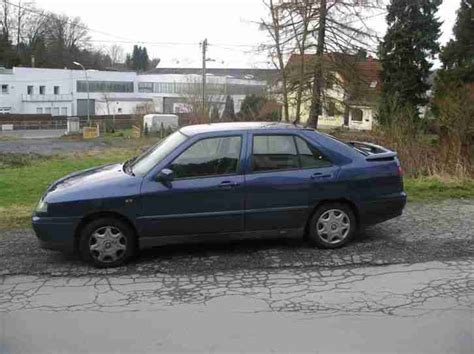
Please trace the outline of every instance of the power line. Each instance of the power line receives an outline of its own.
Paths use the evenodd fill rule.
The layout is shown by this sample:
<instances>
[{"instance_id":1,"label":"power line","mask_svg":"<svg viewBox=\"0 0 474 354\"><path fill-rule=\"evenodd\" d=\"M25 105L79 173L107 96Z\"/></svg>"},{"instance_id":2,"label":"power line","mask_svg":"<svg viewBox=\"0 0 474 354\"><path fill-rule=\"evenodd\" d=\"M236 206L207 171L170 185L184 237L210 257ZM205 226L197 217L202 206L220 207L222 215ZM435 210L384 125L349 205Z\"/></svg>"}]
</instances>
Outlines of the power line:
<instances>
[{"instance_id":1,"label":"power line","mask_svg":"<svg viewBox=\"0 0 474 354\"><path fill-rule=\"evenodd\" d=\"M4 0L5 3L9 5L13 6L21 10L22 9L28 11L28 12L36 14L43 17L50 18L54 16L54 14L43 11L20 5L21 4L10 2L12 1ZM98 30L93 29L81 24L75 23L68 19L67 18L67 23L72 26L84 29L88 31L93 32L111 37L119 38L120 39L124 40L128 40L127 38L119 36Z\"/></svg>"},{"instance_id":2,"label":"power line","mask_svg":"<svg viewBox=\"0 0 474 354\"><path fill-rule=\"evenodd\" d=\"M68 19L66 22L70 25L76 27L84 29L88 31L92 32L113 38L117 38L114 40L107 40L93 39L89 42L106 43L137 44L144 44L152 46L196 46L200 45L200 42L184 42L162 41L164 42L136 40L120 36L106 32L94 29L82 24L75 23ZM50 18L54 16L52 13L47 13L43 11L24 6L7 0L4 2L15 7L38 15L43 17ZM242 47L246 47L250 48L255 47L254 45L239 43L232 44L228 43L209 43L210 46L217 46L236 47L234 48Z\"/></svg>"}]
</instances>

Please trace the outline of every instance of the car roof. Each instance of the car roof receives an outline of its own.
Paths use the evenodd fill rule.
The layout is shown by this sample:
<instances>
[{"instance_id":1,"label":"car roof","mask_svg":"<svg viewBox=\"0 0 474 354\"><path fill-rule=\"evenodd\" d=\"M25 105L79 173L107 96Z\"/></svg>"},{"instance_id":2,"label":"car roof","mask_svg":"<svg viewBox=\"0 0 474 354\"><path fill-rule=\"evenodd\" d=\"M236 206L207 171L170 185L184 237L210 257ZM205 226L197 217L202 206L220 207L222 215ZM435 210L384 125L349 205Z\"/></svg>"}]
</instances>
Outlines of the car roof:
<instances>
[{"instance_id":1,"label":"car roof","mask_svg":"<svg viewBox=\"0 0 474 354\"><path fill-rule=\"evenodd\" d=\"M294 124L278 122L230 122L226 123L217 123L194 125L187 126L180 129L182 133L188 136L191 136L204 133L232 131L258 130L273 129L295 129L300 130L305 129L303 126Z\"/></svg>"}]
</instances>

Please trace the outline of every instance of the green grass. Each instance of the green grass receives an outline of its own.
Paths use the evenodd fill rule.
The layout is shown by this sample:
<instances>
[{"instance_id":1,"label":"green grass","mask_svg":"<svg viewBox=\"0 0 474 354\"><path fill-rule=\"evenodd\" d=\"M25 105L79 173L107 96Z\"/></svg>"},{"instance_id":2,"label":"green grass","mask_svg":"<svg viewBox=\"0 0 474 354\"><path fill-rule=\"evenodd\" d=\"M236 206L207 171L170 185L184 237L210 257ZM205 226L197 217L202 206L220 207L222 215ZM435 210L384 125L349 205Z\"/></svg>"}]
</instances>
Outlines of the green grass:
<instances>
[{"instance_id":1,"label":"green grass","mask_svg":"<svg viewBox=\"0 0 474 354\"><path fill-rule=\"evenodd\" d=\"M420 202L435 201L453 198L474 198L474 179L457 179L434 177L423 177L419 178L405 178L404 181L405 190L408 195L408 200L411 202Z\"/></svg>"},{"instance_id":2,"label":"green grass","mask_svg":"<svg viewBox=\"0 0 474 354\"><path fill-rule=\"evenodd\" d=\"M0 229L10 229L20 227L25 227L29 225L31 212L40 197L47 187L58 178L75 171L109 163L124 161L140 151L138 146L125 148L110 148L105 152L92 152L88 153L63 155L50 157L41 157L32 154L28 155L0 155ZM405 178L405 186L410 202L420 202L433 201L451 198L474 198L474 179L446 179L433 177L431 178Z\"/></svg>"},{"instance_id":3,"label":"green grass","mask_svg":"<svg viewBox=\"0 0 474 354\"><path fill-rule=\"evenodd\" d=\"M51 183L59 178L72 172L88 168L105 164L124 161L137 153L137 151L121 149L114 149L103 153L68 155L56 156L48 158L39 158L35 161L30 161L34 156L29 159L24 157L24 165L12 164L7 167L5 165L8 161L0 168L0 229L9 229L28 225L31 211L44 191Z\"/></svg>"}]
</instances>

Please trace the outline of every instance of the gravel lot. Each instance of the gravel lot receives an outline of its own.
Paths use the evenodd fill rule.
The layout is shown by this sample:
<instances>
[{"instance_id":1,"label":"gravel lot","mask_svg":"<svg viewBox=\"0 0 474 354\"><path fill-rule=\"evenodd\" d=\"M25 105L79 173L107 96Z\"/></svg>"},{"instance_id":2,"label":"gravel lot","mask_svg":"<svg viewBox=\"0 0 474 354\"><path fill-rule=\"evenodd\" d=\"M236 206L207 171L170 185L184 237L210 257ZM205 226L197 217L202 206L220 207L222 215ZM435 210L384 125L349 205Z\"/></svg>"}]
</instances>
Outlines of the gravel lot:
<instances>
[{"instance_id":1,"label":"gravel lot","mask_svg":"<svg viewBox=\"0 0 474 354\"><path fill-rule=\"evenodd\" d=\"M177 274L186 273L205 273L234 270L318 267L345 267L429 262L465 259L474 256L474 200L449 200L443 202L424 204L409 204L403 216L368 229L351 244L339 250L321 250L310 247L301 240L291 239L279 239L260 241L247 241L199 244L173 245L144 251L136 261L128 266L114 269L100 270L89 267L73 256L67 256L57 252L40 250L32 230L19 230L0 233L0 275L51 275L70 276L112 274L157 273Z\"/></svg>"}]
</instances>

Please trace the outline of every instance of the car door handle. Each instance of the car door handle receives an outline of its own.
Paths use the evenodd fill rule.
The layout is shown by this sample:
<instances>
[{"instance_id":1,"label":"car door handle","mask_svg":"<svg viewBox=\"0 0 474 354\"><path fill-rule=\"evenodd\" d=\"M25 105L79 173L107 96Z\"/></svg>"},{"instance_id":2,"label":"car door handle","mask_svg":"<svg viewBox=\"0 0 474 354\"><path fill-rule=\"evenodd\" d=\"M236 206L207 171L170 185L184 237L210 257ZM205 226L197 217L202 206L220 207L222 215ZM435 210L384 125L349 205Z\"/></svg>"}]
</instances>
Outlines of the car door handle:
<instances>
[{"instance_id":1,"label":"car door handle","mask_svg":"<svg viewBox=\"0 0 474 354\"><path fill-rule=\"evenodd\" d=\"M238 186L240 185L236 182L228 181L224 181L219 184L219 188L228 189L230 189Z\"/></svg>"},{"instance_id":2,"label":"car door handle","mask_svg":"<svg viewBox=\"0 0 474 354\"><path fill-rule=\"evenodd\" d=\"M317 172L311 175L311 179L315 179L330 178L332 177L332 174L325 173L319 172Z\"/></svg>"}]
</instances>

